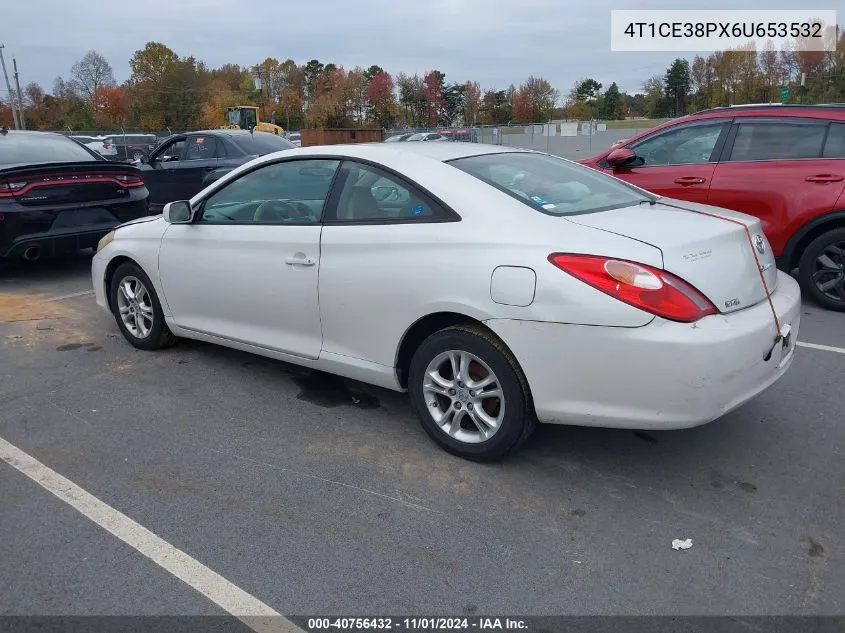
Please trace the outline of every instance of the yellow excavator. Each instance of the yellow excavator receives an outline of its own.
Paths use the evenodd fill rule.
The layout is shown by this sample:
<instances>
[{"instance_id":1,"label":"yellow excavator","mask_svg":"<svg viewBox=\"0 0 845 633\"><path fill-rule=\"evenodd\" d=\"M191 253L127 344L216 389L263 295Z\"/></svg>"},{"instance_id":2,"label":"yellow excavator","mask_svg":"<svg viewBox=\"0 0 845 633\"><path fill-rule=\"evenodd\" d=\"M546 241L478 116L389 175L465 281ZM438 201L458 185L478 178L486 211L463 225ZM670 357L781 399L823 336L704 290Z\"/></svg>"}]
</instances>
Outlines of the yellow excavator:
<instances>
[{"instance_id":1,"label":"yellow excavator","mask_svg":"<svg viewBox=\"0 0 845 633\"><path fill-rule=\"evenodd\" d=\"M282 127L271 123L259 121L259 109L255 106L235 106L227 108L226 116L227 124L220 129L240 129L267 132L281 136L285 135Z\"/></svg>"}]
</instances>

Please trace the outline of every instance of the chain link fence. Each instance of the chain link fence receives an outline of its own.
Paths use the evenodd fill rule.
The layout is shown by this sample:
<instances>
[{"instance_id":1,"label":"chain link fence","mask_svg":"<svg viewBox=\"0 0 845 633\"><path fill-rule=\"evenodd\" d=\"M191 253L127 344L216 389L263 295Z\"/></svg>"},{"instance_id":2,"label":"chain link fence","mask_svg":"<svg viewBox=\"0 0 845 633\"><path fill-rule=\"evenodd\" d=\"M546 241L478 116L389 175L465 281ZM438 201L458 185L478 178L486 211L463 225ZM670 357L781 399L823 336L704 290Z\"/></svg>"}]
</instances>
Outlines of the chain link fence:
<instances>
[{"instance_id":1,"label":"chain link fence","mask_svg":"<svg viewBox=\"0 0 845 633\"><path fill-rule=\"evenodd\" d=\"M385 139L392 135L422 132L432 132L440 134L451 140L455 140L538 150L571 159L585 158L601 152L626 139L663 122L664 120L594 121L558 120L545 123L525 124L483 125L461 128L419 128L386 130Z\"/></svg>"}]
</instances>

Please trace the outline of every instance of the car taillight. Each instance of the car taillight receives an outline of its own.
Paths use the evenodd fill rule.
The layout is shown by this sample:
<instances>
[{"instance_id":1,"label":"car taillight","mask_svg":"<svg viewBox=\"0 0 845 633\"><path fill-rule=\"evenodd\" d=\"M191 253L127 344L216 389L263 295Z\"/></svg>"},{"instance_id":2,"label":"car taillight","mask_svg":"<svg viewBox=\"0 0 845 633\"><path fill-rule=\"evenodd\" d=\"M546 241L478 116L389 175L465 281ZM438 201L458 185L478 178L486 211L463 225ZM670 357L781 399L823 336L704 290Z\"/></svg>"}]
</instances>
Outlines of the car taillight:
<instances>
[{"instance_id":1,"label":"car taillight","mask_svg":"<svg viewBox=\"0 0 845 633\"><path fill-rule=\"evenodd\" d=\"M554 253L548 257L549 261L562 270L593 287L621 301L645 311L669 320L683 322L694 322L706 316L718 313L717 309L702 293L680 278L660 269L636 262L593 255Z\"/></svg>"},{"instance_id":2,"label":"car taillight","mask_svg":"<svg viewBox=\"0 0 845 633\"><path fill-rule=\"evenodd\" d=\"M103 149L108 150L110 146L109 143L104 142L102 145Z\"/></svg>"},{"instance_id":3,"label":"car taillight","mask_svg":"<svg viewBox=\"0 0 845 633\"><path fill-rule=\"evenodd\" d=\"M119 174L113 177L125 187L130 188L143 186L143 180L140 175L132 174Z\"/></svg>"},{"instance_id":4,"label":"car taillight","mask_svg":"<svg viewBox=\"0 0 845 633\"><path fill-rule=\"evenodd\" d=\"M0 197L11 197L24 188L28 184L25 182L10 182L8 183L0 183Z\"/></svg>"}]
</instances>

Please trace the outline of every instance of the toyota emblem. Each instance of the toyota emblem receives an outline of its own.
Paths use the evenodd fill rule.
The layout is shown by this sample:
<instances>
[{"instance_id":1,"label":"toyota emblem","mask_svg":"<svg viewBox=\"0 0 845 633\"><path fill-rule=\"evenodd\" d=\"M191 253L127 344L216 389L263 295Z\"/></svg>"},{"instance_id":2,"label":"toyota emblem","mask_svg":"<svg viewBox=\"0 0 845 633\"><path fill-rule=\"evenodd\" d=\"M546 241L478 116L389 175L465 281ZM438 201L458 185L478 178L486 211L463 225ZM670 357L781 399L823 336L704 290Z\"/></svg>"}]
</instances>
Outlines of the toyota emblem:
<instances>
[{"instance_id":1,"label":"toyota emblem","mask_svg":"<svg viewBox=\"0 0 845 633\"><path fill-rule=\"evenodd\" d=\"M765 242L763 236L757 233L754 237L754 242L756 249L761 255L765 253L766 248L765 247Z\"/></svg>"}]
</instances>

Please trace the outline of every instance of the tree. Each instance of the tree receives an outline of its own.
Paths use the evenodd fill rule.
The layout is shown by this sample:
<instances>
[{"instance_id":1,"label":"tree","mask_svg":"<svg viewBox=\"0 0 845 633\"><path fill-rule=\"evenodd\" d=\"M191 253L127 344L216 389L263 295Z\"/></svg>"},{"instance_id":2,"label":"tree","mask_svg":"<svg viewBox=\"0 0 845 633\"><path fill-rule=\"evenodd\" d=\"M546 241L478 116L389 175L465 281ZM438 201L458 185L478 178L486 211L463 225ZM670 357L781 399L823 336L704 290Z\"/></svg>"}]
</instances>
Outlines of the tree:
<instances>
[{"instance_id":1,"label":"tree","mask_svg":"<svg viewBox=\"0 0 845 633\"><path fill-rule=\"evenodd\" d=\"M96 89L91 99L91 103L95 118L98 126L112 128L124 125L129 115L129 102L126 88L117 86L101 86Z\"/></svg>"},{"instance_id":2,"label":"tree","mask_svg":"<svg viewBox=\"0 0 845 633\"><path fill-rule=\"evenodd\" d=\"M614 81L607 89L602 96L601 104L597 106L597 118L605 120L614 120L622 118L622 110L623 106L622 97L617 85Z\"/></svg>"},{"instance_id":3,"label":"tree","mask_svg":"<svg viewBox=\"0 0 845 633\"><path fill-rule=\"evenodd\" d=\"M480 119L483 124L503 124L509 122L512 117L512 108L509 96L509 91L492 89L486 92L482 99L482 104L480 110Z\"/></svg>"},{"instance_id":4,"label":"tree","mask_svg":"<svg viewBox=\"0 0 845 633\"><path fill-rule=\"evenodd\" d=\"M529 76L514 94L512 104L514 120L527 123L547 121L551 118L558 96L557 91L553 89L549 82L540 77Z\"/></svg>"},{"instance_id":5,"label":"tree","mask_svg":"<svg viewBox=\"0 0 845 633\"><path fill-rule=\"evenodd\" d=\"M482 92L479 83L474 81L467 81L464 86L464 122L468 125L474 125L478 119L481 102Z\"/></svg>"},{"instance_id":6,"label":"tree","mask_svg":"<svg viewBox=\"0 0 845 633\"><path fill-rule=\"evenodd\" d=\"M672 116L679 116L685 113L689 95L691 82L690 73L690 66L688 60L681 58L676 58L667 70L664 79L664 94Z\"/></svg>"},{"instance_id":7,"label":"tree","mask_svg":"<svg viewBox=\"0 0 845 633\"><path fill-rule=\"evenodd\" d=\"M365 76L368 82L378 75L385 73L384 69L377 65L371 65L364 73Z\"/></svg>"},{"instance_id":8,"label":"tree","mask_svg":"<svg viewBox=\"0 0 845 633\"><path fill-rule=\"evenodd\" d=\"M391 128L395 122L397 105L393 92L394 88L392 77L387 73L382 71L372 76L367 85L367 95L372 111L373 117L382 128Z\"/></svg>"},{"instance_id":9,"label":"tree","mask_svg":"<svg viewBox=\"0 0 845 633\"><path fill-rule=\"evenodd\" d=\"M107 59L93 49L84 55L82 59L74 63L71 68L71 84L76 92L89 102L98 88L116 85L112 68Z\"/></svg>"},{"instance_id":10,"label":"tree","mask_svg":"<svg viewBox=\"0 0 845 633\"><path fill-rule=\"evenodd\" d=\"M648 118L662 118L667 116L668 110L663 88L663 79L659 76L655 75L647 80L643 85L644 97L644 115Z\"/></svg>"},{"instance_id":11,"label":"tree","mask_svg":"<svg viewBox=\"0 0 845 633\"><path fill-rule=\"evenodd\" d=\"M423 79L426 118L425 121L426 126L433 127L440 125L445 113L444 85L445 79L445 74L437 70L432 70L427 73Z\"/></svg>"},{"instance_id":12,"label":"tree","mask_svg":"<svg viewBox=\"0 0 845 633\"><path fill-rule=\"evenodd\" d=\"M401 72L397 78L397 83L399 95L399 102L403 109L404 118L406 123L414 127L422 126L425 112L425 104L426 100L425 87L422 79L417 75L409 76Z\"/></svg>"},{"instance_id":13,"label":"tree","mask_svg":"<svg viewBox=\"0 0 845 633\"><path fill-rule=\"evenodd\" d=\"M443 92L444 108L440 123L447 125L454 125L460 121L463 117L466 94L466 88L464 84L454 83L447 86Z\"/></svg>"},{"instance_id":14,"label":"tree","mask_svg":"<svg viewBox=\"0 0 845 633\"><path fill-rule=\"evenodd\" d=\"M304 95L307 106L316 98L316 87L317 79L324 70L324 66L319 60L313 59L305 64L303 68L304 82Z\"/></svg>"}]
</instances>

